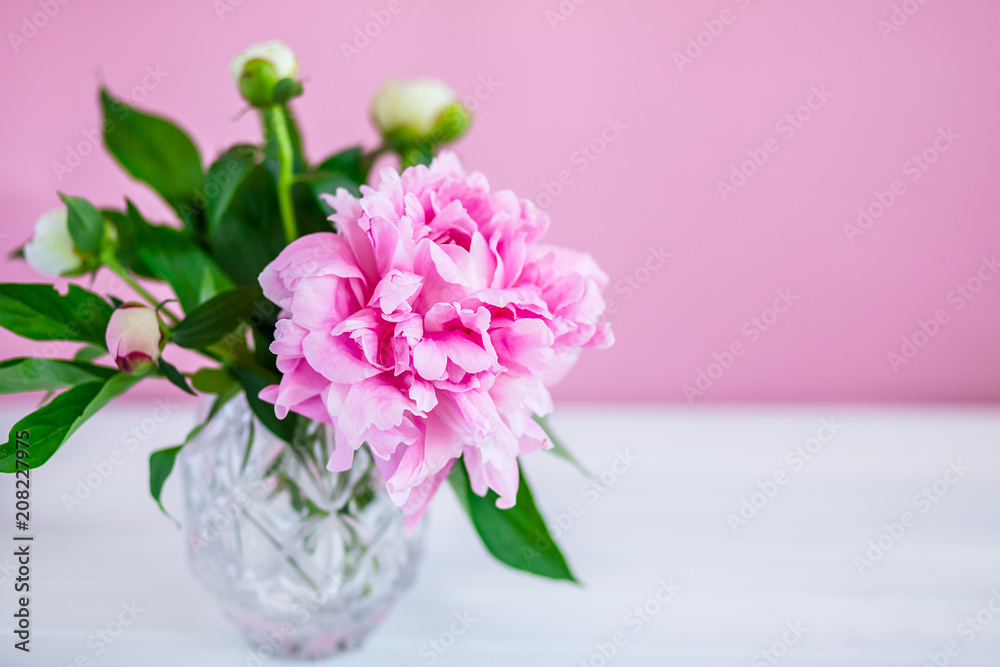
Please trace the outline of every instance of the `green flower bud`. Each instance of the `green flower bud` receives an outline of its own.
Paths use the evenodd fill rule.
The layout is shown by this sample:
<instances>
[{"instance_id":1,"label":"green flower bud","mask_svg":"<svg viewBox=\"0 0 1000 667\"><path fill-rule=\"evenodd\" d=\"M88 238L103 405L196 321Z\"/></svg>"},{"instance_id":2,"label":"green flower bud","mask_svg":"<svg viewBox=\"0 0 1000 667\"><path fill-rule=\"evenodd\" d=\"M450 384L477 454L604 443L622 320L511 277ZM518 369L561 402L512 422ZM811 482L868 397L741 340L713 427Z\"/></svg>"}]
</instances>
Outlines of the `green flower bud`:
<instances>
[{"instance_id":1,"label":"green flower bud","mask_svg":"<svg viewBox=\"0 0 1000 667\"><path fill-rule=\"evenodd\" d=\"M437 144L449 143L457 139L465 133L471 122L471 114L461 103L455 102L446 107L439 116L433 130L430 138Z\"/></svg>"},{"instance_id":2,"label":"green flower bud","mask_svg":"<svg viewBox=\"0 0 1000 667\"><path fill-rule=\"evenodd\" d=\"M242 97L253 106L260 108L270 107L275 103L274 94L279 81L295 77L298 65L294 54L289 47L276 39L265 43L253 45L234 59L231 68L231 74Z\"/></svg>"},{"instance_id":3,"label":"green flower bud","mask_svg":"<svg viewBox=\"0 0 1000 667\"><path fill-rule=\"evenodd\" d=\"M372 117L377 127L389 143L397 145L420 144L441 144L453 141L462 135L470 124L471 116L448 86L439 80L426 78L402 82L394 80L388 81L377 94L372 105Z\"/></svg>"}]
</instances>

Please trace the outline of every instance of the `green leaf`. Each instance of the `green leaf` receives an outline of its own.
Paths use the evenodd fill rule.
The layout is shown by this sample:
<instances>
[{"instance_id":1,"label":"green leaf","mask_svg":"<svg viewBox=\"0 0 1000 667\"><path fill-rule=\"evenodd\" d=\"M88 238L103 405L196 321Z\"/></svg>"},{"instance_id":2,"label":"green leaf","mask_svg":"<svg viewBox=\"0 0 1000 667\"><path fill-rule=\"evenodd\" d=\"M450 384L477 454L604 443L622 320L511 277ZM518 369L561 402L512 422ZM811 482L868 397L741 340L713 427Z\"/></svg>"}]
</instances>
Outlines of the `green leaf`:
<instances>
[{"instance_id":1,"label":"green leaf","mask_svg":"<svg viewBox=\"0 0 1000 667\"><path fill-rule=\"evenodd\" d=\"M138 246L138 256L157 278L164 280L172 287L185 312L191 312L204 300L229 287L231 283L218 266L186 233L173 227L149 224L129 201L127 214L133 218Z\"/></svg>"},{"instance_id":2,"label":"green leaf","mask_svg":"<svg viewBox=\"0 0 1000 667\"><path fill-rule=\"evenodd\" d=\"M297 225L301 236L319 232L329 232L334 231L333 222L328 219L331 214L328 206L321 202L312 186L306 183L294 183L292 189L292 197Z\"/></svg>"},{"instance_id":3,"label":"green leaf","mask_svg":"<svg viewBox=\"0 0 1000 667\"><path fill-rule=\"evenodd\" d=\"M173 384L187 393L192 395L196 395L189 385L185 377L181 374L177 368L161 357L158 361L158 367L162 375Z\"/></svg>"},{"instance_id":4,"label":"green leaf","mask_svg":"<svg viewBox=\"0 0 1000 667\"><path fill-rule=\"evenodd\" d=\"M209 236L213 234L242 182L256 164L259 153L258 147L248 144L237 144L226 151L212 164L208 171L205 196L207 207Z\"/></svg>"},{"instance_id":5,"label":"green leaf","mask_svg":"<svg viewBox=\"0 0 1000 667\"><path fill-rule=\"evenodd\" d=\"M91 343L106 350L106 329L112 313L112 307L96 294L72 284L68 286L67 295L60 295L51 284L31 284L7 283L0 285L0 325L21 336L35 340L64 340Z\"/></svg>"},{"instance_id":6,"label":"green leaf","mask_svg":"<svg viewBox=\"0 0 1000 667\"><path fill-rule=\"evenodd\" d=\"M341 174L358 186L365 183L368 175L368 170L363 149L360 145L341 151L329 157L317 166L316 171Z\"/></svg>"},{"instance_id":7,"label":"green leaf","mask_svg":"<svg viewBox=\"0 0 1000 667\"><path fill-rule=\"evenodd\" d=\"M257 365L275 375L279 374L277 367L277 357L270 349L270 344L274 340L275 320L272 316L253 328L253 356Z\"/></svg>"},{"instance_id":8,"label":"green leaf","mask_svg":"<svg viewBox=\"0 0 1000 667\"><path fill-rule=\"evenodd\" d=\"M88 345L79 349L73 357L73 361L82 362L90 362L108 353L108 351L102 347L92 345Z\"/></svg>"},{"instance_id":9,"label":"green leaf","mask_svg":"<svg viewBox=\"0 0 1000 667\"><path fill-rule=\"evenodd\" d=\"M115 256L121 266L141 277L154 279L158 278L148 266L141 259L138 252L139 244L138 236L139 232L138 225L147 224L142 217L110 209L103 209L102 213L106 219L110 221L115 228L116 236L114 251Z\"/></svg>"},{"instance_id":10,"label":"green leaf","mask_svg":"<svg viewBox=\"0 0 1000 667\"><path fill-rule=\"evenodd\" d=\"M171 332L170 341L182 347L193 349L204 348L214 343L241 324L249 321L254 311L262 304L270 310L270 303L264 297L259 287L241 287L222 292L191 311L187 315Z\"/></svg>"},{"instance_id":11,"label":"green leaf","mask_svg":"<svg viewBox=\"0 0 1000 667\"><path fill-rule=\"evenodd\" d=\"M195 373L191 380L193 387L197 390L203 393L216 394L224 394L233 390L237 387L237 382L228 371L222 369L208 368L202 368Z\"/></svg>"},{"instance_id":12,"label":"green leaf","mask_svg":"<svg viewBox=\"0 0 1000 667\"><path fill-rule=\"evenodd\" d=\"M71 435L88 419L105 406L112 400L127 391L145 377L144 375L131 375L119 372L107 379L96 397L89 403L78 421L74 423L67 437Z\"/></svg>"},{"instance_id":13,"label":"green leaf","mask_svg":"<svg viewBox=\"0 0 1000 667\"><path fill-rule=\"evenodd\" d=\"M191 207L204 188L204 177L200 155L196 146L185 132L166 119L141 112L115 99L103 88L100 94L104 115L104 139L107 147L129 174L150 186L162 196L164 200L180 213L183 207Z\"/></svg>"},{"instance_id":14,"label":"green leaf","mask_svg":"<svg viewBox=\"0 0 1000 667\"><path fill-rule=\"evenodd\" d=\"M153 452L149 457L150 480L150 492L163 514L174 520L165 509L161 500L162 490L173 469L177 455L182 450L183 444L172 447L166 448Z\"/></svg>"},{"instance_id":15,"label":"green leaf","mask_svg":"<svg viewBox=\"0 0 1000 667\"><path fill-rule=\"evenodd\" d=\"M258 164L247 174L235 192L229 205L216 225L210 230L209 243L210 249L222 268L235 284L245 286L257 286L260 273L286 246L277 195L276 182L270 171L262 164Z\"/></svg>"},{"instance_id":16,"label":"green leaf","mask_svg":"<svg viewBox=\"0 0 1000 667\"><path fill-rule=\"evenodd\" d=\"M555 434L548 422L547 418L543 416L534 415L534 419L541 427L553 445L551 452L567 461L577 468L584 476L593 477L592 473L575 457Z\"/></svg>"},{"instance_id":17,"label":"green leaf","mask_svg":"<svg viewBox=\"0 0 1000 667\"><path fill-rule=\"evenodd\" d=\"M290 78L286 78L277 82L273 90L272 97L273 101L277 104L285 104L292 99L303 94L303 87L301 83Z\"/></svg>"},{"instance_id":18,"label":"green leaf","mask_svg":"<svg viewBox=\"0 0 1000 667\"><path fill-rule=\"evenodd\" d=\"M258 395L261 390L275 382L258 372L245 369L233 368L231 372L243 388L246 395L250 408L264 426L281 439L290 443L294 434L298 416L294 413L289 413L284 420L278 419L275 414L274 405L260 399Z\"/></svg>"},{"instance_id":19,"label":"green leaf","mask_svg":"<svg viewBox=\"0 0 1000 667\"><path fill-rule=\"evenodd\" d=\"M497 494L491 489L484 498L473 492L463 460L459 459L453 466L448 480L470 517L487 550L497 559L511 567L547 578L577 582L536 507L527 481L521 469L515 507L504 510L496 508Z\"/></svg>"},{"instance_id":20,"label":"green leaf","mask_svg":"<svg viewBox=\"0 0 1000 667\"><path fill-rule=\"evenodd\" d=\"M9 394L33 391L49 391L68 387L87 382L104 381L116 373L116 369L80 362L57 359L35 358L16 358L0 362L0 394Z\"/></svg>"},{"instance_id":21,"label":"green leaf","mask_svg":"<svg viewBox=\"0 0 1000 667\"><path fill-rule=\"evenodd\" d=\"M356 196L360 196L359 185L347 177L342 174L331 172L316 172L310 175L314 180L310 184L323 213L327 216L333 215L337 211L320 195L325 194L335 194L339 188L344 188Z\"/></svg>"},{"instance_id":22,"label":"green leaf","mask_svg":"<svg viewBox=\"0 0 1000 667\"><path fill-rule=\"evenodd\" d=\"M94 206L82 198L67 196L60 193L60 197L67 207L68 229L76 247L87 253L96 254L100 252L105 230L103 216Z\"/></svg>"},{"instance_id":23,"label":"green leaf","mask_svg":"<svg viewBox=\"0 0 1000 667\"><path fill-rule=\"evenodd\" d=\"M37 468L48 460L68 438L73 425L83 414L90 402L94 400L103 388L103 382L90 382L78 385L57 396L47 404L17 422L11 430L8 441L0 447L0 472L14 472L19 468ZM30 442L30 455L22 460L19 467L16 452L17 434L27 435L21 439Z\"/></svg>"},{"instance_id":24,"label":"green leaf","mask_svg":"<svg viewBox=\"0 0 1000 667\"><path fill-rule=\"evenodd\" d=\"M313 172L304 175L300 178L311 187L325 216L331 215L336 212L319 194L335 194L338 188L345 188L356 196L360 196L360 186L366 182L370 165L359 145L337 153L323 161Z\"/></svg>"},{"instance_id":25,"label":"green leaf","mask_svg":"<svg viewBox=\"0 0 1000 667\"><path fill-rule=\"evenodd\" d=\"M402 162L403 169L417 165L430 165L434 157L434 153L431 147L424 145L415 145L402 148L398 151Z\"/></svg>"},{"instance_id":26,"label":"green leaf","mask_svg":"<svg viewBox=\"0 0 1000 667\"><path fill-rule=\"evenodd\" d=\"M92 416L114 398L126 391L143 377L117 373L105 381L86 382L75 386L60 394L47 404L18 421L11 429L8 442L0 446L0 472L14 472L19 468L16 452L18 435L27 432L27 439L30 443L30 457L21 461L21 467L36 468L42 465Z\"/></svg>"}]
</instances>

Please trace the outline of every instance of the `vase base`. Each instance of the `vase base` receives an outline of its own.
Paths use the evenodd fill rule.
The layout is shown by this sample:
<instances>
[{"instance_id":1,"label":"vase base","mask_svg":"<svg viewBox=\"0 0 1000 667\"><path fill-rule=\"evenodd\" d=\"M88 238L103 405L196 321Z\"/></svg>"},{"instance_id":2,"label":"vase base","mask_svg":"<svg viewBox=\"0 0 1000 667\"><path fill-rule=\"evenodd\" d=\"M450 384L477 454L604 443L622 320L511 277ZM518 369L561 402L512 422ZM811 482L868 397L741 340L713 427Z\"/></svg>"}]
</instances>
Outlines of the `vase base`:
<instances>
[{"instance_id":1,"label":"vase base","mask_svg":"<svg viewBox=\"0 0 1000 667\"><path fill-rule=\"evenodd\" d=\"M361 647L368 632L351 629L336 631L325 629L295 627L283 622L283 624L274 624L273 628L242 629L244 638L253 654L260 658L262 662L270 658L277 658L289 660L312 661L319 660L354 651Z\"/></svg>"}]
</instances>

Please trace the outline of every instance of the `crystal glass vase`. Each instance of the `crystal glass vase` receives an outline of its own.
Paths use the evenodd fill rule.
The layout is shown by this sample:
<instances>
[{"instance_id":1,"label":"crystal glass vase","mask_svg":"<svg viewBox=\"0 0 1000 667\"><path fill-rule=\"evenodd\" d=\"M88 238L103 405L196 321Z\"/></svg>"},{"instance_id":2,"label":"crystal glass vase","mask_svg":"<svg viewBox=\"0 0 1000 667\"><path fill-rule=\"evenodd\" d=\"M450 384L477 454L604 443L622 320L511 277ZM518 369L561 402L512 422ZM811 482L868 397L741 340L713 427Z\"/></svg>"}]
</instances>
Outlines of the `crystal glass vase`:
<instances>
[{"instance_id":1,"label":"crystal glass vase","mask_svg":"<svg viewBox=\"0 0 1000 667\"><path fill-rule=\"evenodd\" d=\"M400 510L392 501L366 447L356 453L352 469L338 474L325 469L333 448L332 427L303 419L291 444L274 436L254 418L242 394L225 405L211 422L182 449L177 462L182 473L187 517L185 528L190 563L194 572L260 655L316 659L357 647L385 615L399 594L411 585L420 553L419 535L408 538Z\"/></svg>"}]
</instances>

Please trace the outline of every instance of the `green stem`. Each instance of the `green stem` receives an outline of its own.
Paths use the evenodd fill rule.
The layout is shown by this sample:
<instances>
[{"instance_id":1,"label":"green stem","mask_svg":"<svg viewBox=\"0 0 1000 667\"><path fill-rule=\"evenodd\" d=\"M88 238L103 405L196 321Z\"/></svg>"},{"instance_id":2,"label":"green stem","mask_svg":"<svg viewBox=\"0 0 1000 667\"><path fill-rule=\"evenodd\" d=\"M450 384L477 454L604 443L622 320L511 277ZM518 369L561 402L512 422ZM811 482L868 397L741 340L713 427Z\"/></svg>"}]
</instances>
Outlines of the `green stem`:
<instances>
[{"instance_id":1,"label":"green stem","mask_svg":"<svg viewBox=\"0 0 1000 667\"><path fill-rule=\"evenodd\" d=\"M248 521L258 528L261 533L284 557L286 561L318 595L321 594L320 588L308 575L295 560L292 556L286 553L285 549L279 541L269 533L267 529L243 507L241 505L239 510Z\"/></svg>"},{"instance_id":2,"label":"green stem","mask_svg":"<svg viewBox=\"0 0 1000 667\"><path fill-rule=\"evenodd\" d=\"M277 189L278 201L286 240L289 244L297 238L297 228L292 200L293 172L294 155L283 108L280 104L261 109L266 132L275 138L278 150L279 174Z\"/></svg>"},{"instance_id":3,"label":"green stem","mask_svg":"<svg viewBox=\"0 0 1000 667\"><path fill-rule=\"evenodd\" d=\"M159 302L152 295L140 285L116 262L105 259L105 265L121 278L137 293L149 302L155 308L159 306ZM181 320L165 306L159 309L176 325Z\"/></svg>"}]
</instances>

